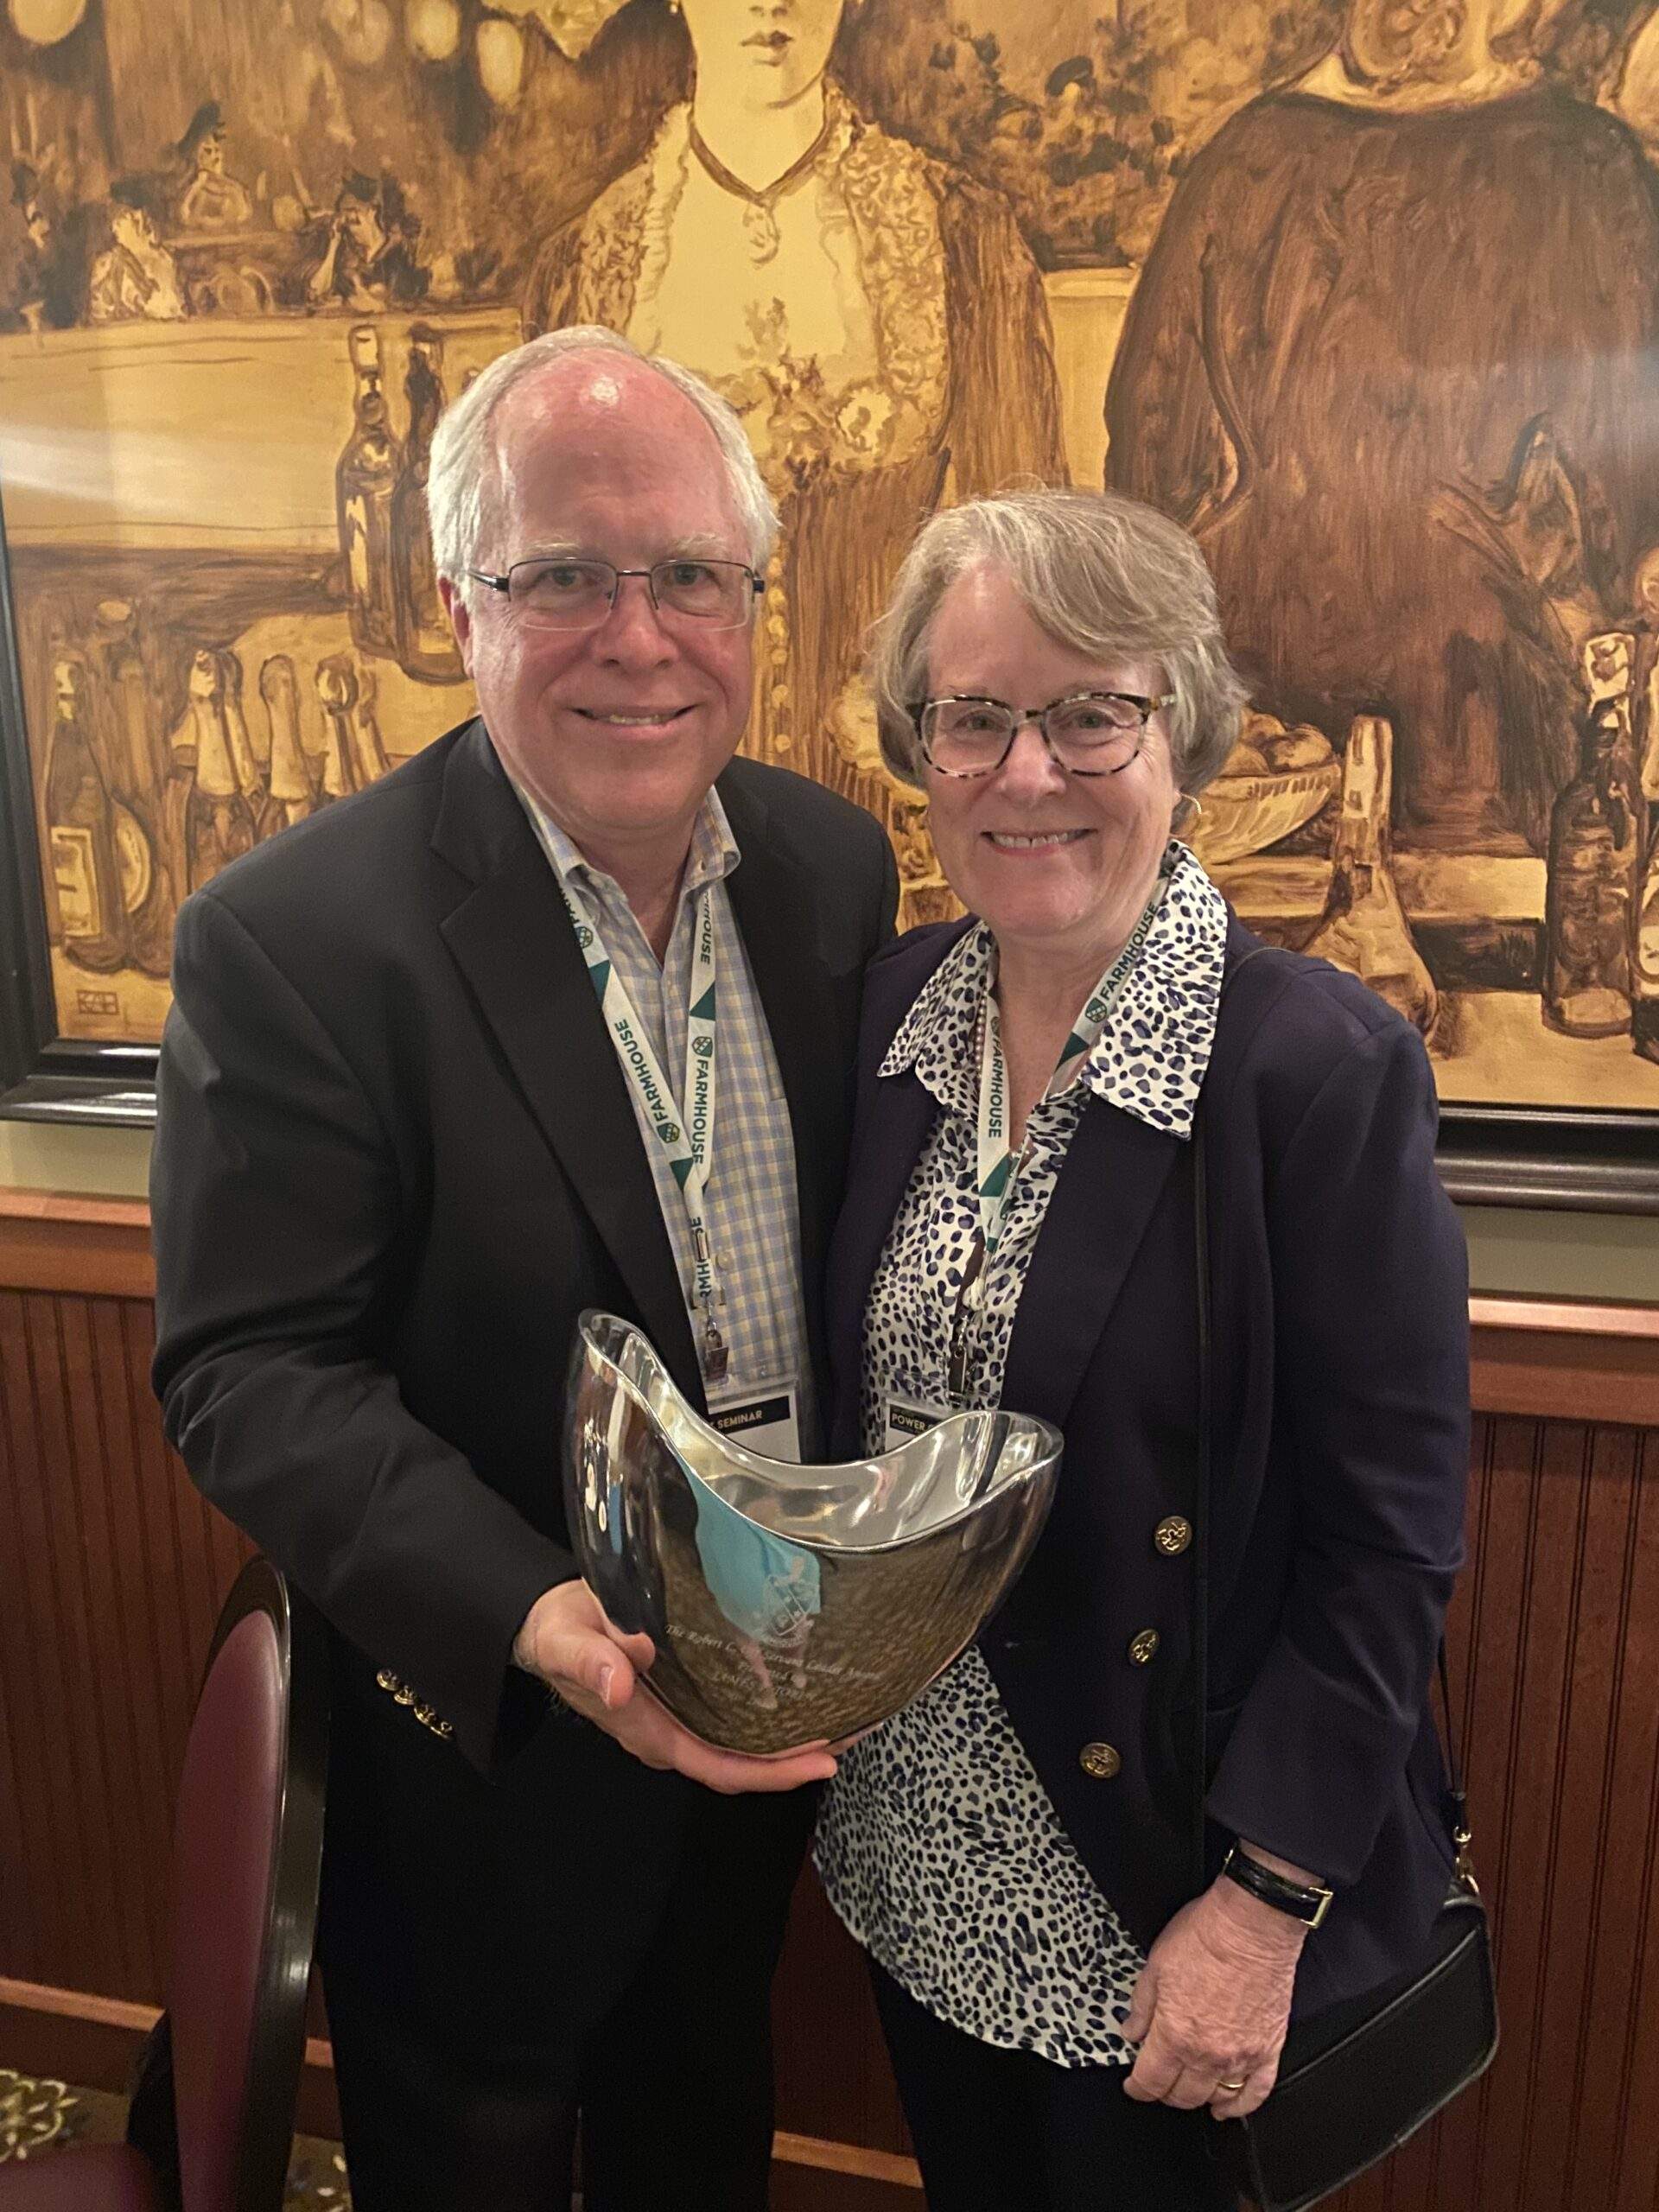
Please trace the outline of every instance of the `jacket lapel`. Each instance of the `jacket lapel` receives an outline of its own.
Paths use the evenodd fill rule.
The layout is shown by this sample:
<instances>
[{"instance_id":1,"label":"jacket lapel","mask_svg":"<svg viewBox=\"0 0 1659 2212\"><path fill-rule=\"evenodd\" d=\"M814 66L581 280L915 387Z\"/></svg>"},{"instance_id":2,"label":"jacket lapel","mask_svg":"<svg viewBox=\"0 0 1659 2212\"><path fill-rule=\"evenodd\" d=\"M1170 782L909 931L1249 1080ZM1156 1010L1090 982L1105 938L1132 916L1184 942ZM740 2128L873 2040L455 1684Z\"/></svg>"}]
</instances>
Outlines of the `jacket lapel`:
<instances>
[{"instance_id":1,"label":"jacket lapel","mask_svg":"<svg viewBox=\"0 0 1659 2212\"><path fill-rule=\"evenodd\" d=\"M1178 1156L1182 1143L1091 1097L1070 1146L1031 1261L1011 1339L1001 1402L1007 1408L1039 1415L1062 1427ZM834 1448L844 1457L856 1452L857 1376L865 1310L876 1264L938 1108L912 1070L878 1081L849 1172L849 1198L836 1234L831 1274L836 1301L830 1325L840 1411Z\"/></svg>"},{"instance_id":2,"label":"jacket lapel","mask_svg":"<svg viewBox=\"0 0 1659 2212\"><path fill-rule=\"evenodd\" d=\"M433 849L474 887L440 924L441 932L543 1133L594 1224L632 1297L640 1323L680 1383L702 1402L699 1370L675 1262L626 1089L552 873L480 722L474 723L451 755Z\"/></svg>"},{"instance_id":3,"label":"jacket lapel","mask_svg":"<svg viewBox=\"0 0 1659 2212\"><path fill-rule=\"evenodd\" d=\"M1035 1246L1012 1333L1001 1400L1003 1406L1065 1425L1094 1346L1099 1341L1174 1163L1184 1147L1181 1141L1090 1096L1071 1141Z\"/></svg>"},{"instance_id":4,"label":"jacket lapel","mask_svg":"<svg viewBox=\"0 0 1659 2212\"><path fill-rule=\"evenodd\" d=\"M913 1171L940 1108L912 1069L874 1082L862 1113L848 1175L848 1195L836 1232L829 1276L834 1304L829 1318L830 1357L836 1388L836 1422L831 1447L839 1459L858 1457L859 1401L864 1318L874 1271Z\"/></svg>"},{"instance_id":5,"label":"jacket lapel","mask_svg":"<svg viewBox=\"0 0 1659 2212\"><path fill-rule=\"evenodd\" d=\"M819 932L804 887L810 876L761 798L737 778L728 778L719 789L741 858L727 881L731 906L748 958L788 1102L794 1148L804 1300L810 1344L820 1369L823 1363L824 1329L823 1285L830 1233L838 1198L852 1069L844 1062L836 1011L818 948Z\"/></svg>"},{"instance_id":6,"label":"jacket lapel","mask_svg":"<svg viewBox=\"0 0 1659 2212\"><path fill-rule=\"evenodd\" d=\"M1065 1161L1039 1234L1012 1332L1002 1397L1003 1405L1064 1423L1176 1162L1191 1145L1090 1095ZM1260 944L1230 912L1226 944L1227 976ZM1204 1094L1208 1103L1217 1090L1227 1025L1218 1020L1215 1050Z\"/></svg>"}]
</instances>

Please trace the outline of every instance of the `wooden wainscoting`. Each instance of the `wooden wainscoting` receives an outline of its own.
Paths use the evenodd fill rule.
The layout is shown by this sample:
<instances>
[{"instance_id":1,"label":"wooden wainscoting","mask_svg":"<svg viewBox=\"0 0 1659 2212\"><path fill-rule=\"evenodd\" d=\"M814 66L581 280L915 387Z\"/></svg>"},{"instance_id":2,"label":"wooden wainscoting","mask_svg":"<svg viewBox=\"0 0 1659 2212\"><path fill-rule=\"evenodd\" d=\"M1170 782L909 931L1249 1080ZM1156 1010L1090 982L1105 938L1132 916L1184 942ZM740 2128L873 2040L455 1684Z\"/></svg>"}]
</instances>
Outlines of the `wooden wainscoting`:
<instances>
[{"instance_id":1,"label":"wooden wainscoting","mask_svg":"<svg viewBox=\"0 0 1659 2212\"><path fill-rule=\"evenodd\" d=\"M1473 1301L1476 1426L1469 1525L1471 1559L1451 1618L1453 1694L1466 1750L1480 1866L1498 1943L1504 2047L1481 2088L1341 2202L1346 2212L1653 2212L1659 2202L1659 1312L1482 1298ZM0 2063L118 2088L162 1991L171 1804L200 1670L220 1600L248 1547L198 1496L162 1442L148 1383L153 1282L143 1205L0 1193ZM779 2126L774 2201L779 2212L920 2212L921 2198L859 1959L809 1876L803 1881L778 1990ZM312 2044L304 2124L326 2128L333 2103L326 2043Z\"/></svg>"}]
</instances>

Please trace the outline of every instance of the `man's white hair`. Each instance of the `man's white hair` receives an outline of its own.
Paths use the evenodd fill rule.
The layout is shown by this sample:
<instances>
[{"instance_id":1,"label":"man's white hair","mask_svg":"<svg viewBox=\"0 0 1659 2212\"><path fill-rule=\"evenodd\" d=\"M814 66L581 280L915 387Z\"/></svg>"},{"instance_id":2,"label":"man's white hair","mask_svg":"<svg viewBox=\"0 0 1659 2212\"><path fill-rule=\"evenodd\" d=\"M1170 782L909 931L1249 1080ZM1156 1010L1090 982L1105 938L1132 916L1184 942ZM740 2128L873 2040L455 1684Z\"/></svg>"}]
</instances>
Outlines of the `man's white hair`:
<instances>
[{"instance_id":1,"label":"man's white hair","mask_svg":"<svg viewBox=\"0 0 1659 2212\"><path fill-rule=\"evenodd\" d=\"M437 426L431 445L427 494L435 569L469 604L473 588L466 572L478 567L498 464L491 432L497 409L511 391L564 356L584 352L610 353L638 360L683 393L707 422L720 448L750 563L759 572L764 570L777 541L778 516L737 415L727 402L697 375L664 356L645 354L626 337L600 326L585 324L544 334L495 359L447 408Z\"/></svg>"}]
</instances>

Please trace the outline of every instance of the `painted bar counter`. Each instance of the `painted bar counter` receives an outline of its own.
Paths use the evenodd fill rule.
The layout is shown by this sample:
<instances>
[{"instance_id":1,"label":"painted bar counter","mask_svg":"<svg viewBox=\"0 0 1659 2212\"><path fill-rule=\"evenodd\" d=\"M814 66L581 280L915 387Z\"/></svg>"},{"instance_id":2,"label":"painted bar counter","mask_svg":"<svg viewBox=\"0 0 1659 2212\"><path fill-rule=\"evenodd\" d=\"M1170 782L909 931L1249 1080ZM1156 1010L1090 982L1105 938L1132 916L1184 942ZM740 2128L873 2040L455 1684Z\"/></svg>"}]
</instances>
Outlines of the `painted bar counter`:
<instances>
[{"instance_id":1,"label":"painted bar counter","mask_svg":"<svg viewBox=\"0 0 1659 2212\"><path fill-rule=\"evenodd\" d=\"M1493 1910L1505 2035L1500 2056L1480 2086L1377 2176L1344 2195L1344 2212L1654 2212L1659 2202L1659 1309L1482 1298L1473 1301L1475 1427L1466 1573L1452 1617L1452 1682L1470 1771L1478 1866ZM162 1440L148 1382L153 1281L143 1204L0 1192L0 2066L117 2088L162 1993L171 1802L200 1668L218 1608L247 1547L195 1494ZM773 2195L778 2212L918 2212L921 2199L858 1959L809 1876L803 1881L778 1994L779 2120ZM327 2131L333 2095L321 2015L302 2103L302 2125Z\"/></svg>"}]
</instances>

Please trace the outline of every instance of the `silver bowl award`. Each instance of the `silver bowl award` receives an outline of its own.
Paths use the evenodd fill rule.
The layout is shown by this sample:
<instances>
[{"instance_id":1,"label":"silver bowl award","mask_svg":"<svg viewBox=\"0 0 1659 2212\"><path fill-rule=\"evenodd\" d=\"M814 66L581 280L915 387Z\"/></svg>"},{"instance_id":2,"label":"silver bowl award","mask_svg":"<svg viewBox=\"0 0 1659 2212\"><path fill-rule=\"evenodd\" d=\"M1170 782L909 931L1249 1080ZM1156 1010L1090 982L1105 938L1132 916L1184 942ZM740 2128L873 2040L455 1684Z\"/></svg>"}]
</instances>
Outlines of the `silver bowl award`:
<instances>
[{"instance_id":1,"label":"silver bowl award","mask_svg":"<svg viewBox=\"0 0 1659 2212\"><path fill-rule=\"evenodd\" d=\"M657 1649L648 1686L675 1718L704 1741L750 1754L774 1754L818 1739L835 1741L882 1722L921 1691L965 1648L1001 1601L1033 1548L1051 1504L1060 1459L1061 1436L1041 1420L1003 1412L956 1414L893 1451L845 1465L799 1465L766 1458L717 1432L688 1407L650 1343L629 1323L592 1310L579 1321L567 1402L563 1465L569 1529L584 1577L618 1629L649 1633Z\"/></svg>"}]
</instances>

